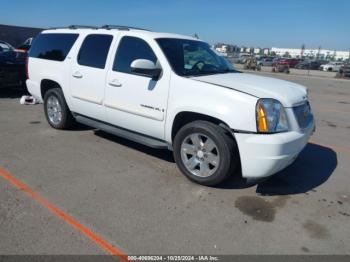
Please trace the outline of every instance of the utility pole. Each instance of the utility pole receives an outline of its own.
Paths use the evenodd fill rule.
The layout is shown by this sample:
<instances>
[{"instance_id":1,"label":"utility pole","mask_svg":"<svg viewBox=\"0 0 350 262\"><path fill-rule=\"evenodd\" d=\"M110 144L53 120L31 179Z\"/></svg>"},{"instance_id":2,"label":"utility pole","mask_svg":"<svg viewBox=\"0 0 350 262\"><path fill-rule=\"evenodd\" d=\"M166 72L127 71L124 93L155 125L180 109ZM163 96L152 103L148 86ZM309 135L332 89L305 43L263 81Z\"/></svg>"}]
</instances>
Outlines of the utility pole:
<instances>
[{"instance_id":1,"label":"utility pole","mask_svg":"<svg viewBox=\"0 0 350 262\"><path fill-rule=\"evenodd\" d=\"M318 47L317 60L318 60L320 56L321 50L321 46Z\"/></svg>"},{"instance_id":2,"label":"utility pole","mask_svg":"<svg viewBox=\"0 0 350 262\"><path fill-rule=\"evenodd\" d=\"M303 58L305 50L305 44L302 44L301 51L301 58Z\"/></svg>"}]
</instances>

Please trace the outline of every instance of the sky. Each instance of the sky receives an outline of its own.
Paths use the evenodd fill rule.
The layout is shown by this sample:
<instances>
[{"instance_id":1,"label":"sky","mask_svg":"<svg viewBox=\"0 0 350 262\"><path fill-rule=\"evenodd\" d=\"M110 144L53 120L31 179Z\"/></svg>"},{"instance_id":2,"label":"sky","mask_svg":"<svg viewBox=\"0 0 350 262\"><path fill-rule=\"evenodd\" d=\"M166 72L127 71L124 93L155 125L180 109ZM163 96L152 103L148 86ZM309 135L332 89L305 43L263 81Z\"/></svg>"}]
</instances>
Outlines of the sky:
<instances>
[{"instance_id":1,"label":"sky","mask_svg":"<svg viewBox=\"0 0 350 262\"><path fill-rule=\"evenodd\" d=\"M220 42L242 45L249 47L275 47L298 48L303 44L308 48L316 48L320 46L325 49L349 51L350 47L350 0L244 0L143 0L99 0L59 0L55 1L41 0L0 0L0 24L4 24L39 27L44 28L58 26L64 26L72 24L95 25L111 24L135 26L150 29L154 31L169 32L191 35L198 34L200 38L212 44Z\"/></svg>"}]
</instances>

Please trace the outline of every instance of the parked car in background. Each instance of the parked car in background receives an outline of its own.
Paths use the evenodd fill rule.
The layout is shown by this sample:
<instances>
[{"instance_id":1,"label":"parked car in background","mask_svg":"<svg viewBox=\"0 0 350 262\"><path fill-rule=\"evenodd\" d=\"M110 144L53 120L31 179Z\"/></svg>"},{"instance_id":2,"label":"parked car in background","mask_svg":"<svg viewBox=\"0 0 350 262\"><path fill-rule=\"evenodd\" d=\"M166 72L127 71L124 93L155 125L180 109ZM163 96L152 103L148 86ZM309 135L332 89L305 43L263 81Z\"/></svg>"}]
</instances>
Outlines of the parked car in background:
<instances>
[{"instance_id":1,"label":"parked car in background","mask_svg":"<svg viewBox=\"0 0 350 262\"><path fill-rule=\"evenodd\" d=\"M284 58L276 62L277 64L275 65L286 65L290 67L288 68L293 68L302 61L301 59L291 58Z\"/></svg>"},{"instance_id":2,"label":"parked car in background","mask_svg":"<svg viewBox=\"0 0 350 262\"><path fill-rule=\"evenodd\" d=\"M274 62L274 57L263 57L258 60L258 65L263 66L272 66Z\"/></svg>"},{"instance_id":3,"label":"parked car in background","mask_svg":"<svg viewBox=\"0 0 350 262\"><path fill-rule=\"evenodd\" d=\"M21 52L28 52L32 44L33 40L33 38L30 38L26 40L26 41L16 48L16 51Z\"/></svg>"},{"instance_id":4,"label":"parked car in background","mask_svg":"<svg viewBox=\"0 0 350 262\"><path fill-rule=\"evenodd\" d=\"M27 86L31 94L40 101L44 101L44 111L48 122L54 129L68 129L75 121L152 147L170 149L179 168L189 179L203 185L216 185L236 173L246 179L266 178L280 171L294 162L307 143L315 128L315 123L308 97L307 89L301 85L277 79L236 72L228 62L214 53L209 44L192 37L166 33L160 33L120 26L86 27L72 26L68 28L46 30L35 39L29 53Z\"/></svg>"},{"instance_id":5,"label":"parked car in background","mask_svg":"<svg viewBox=\"0 0 350 262\"><path fill-rule=\"evenodd\" d=\"M346 63L348 64L344 64L339 70L339 71L336 76L338 78L350 78L350 63Z\"/></svg>"},{"instance_id":6,"label":"parked car in background","mask_svg":"<svg viewBox=\"0 0 350 262\"><path fill-rule=\"evenodd\" d=\"M0 41L0 87L11 86L19 86L25 89L25 58L18 52L16 52L14 48L9 44L3 41Z\"/></svg>"},{"instance_id":7,"label":"parked car in background","mask_svg":"<svg viewBox=\"0 0 350 262\"><path fill-rule=\"evenodd\" d=\"M253 55L246 53L243 53L239 54L239 56L238 63L241 64L245 64L245 63L248 57L249 58Z\"/></svg>"},{"instance_id":8,"label":"parked car in background","mask_svg":"<svg viewBox=\"0 0 350 262\"><path fill-rule=\"evenodd\" d=\"M305 60L296 65L295 68L298 69L315 70L319 70L321 65L328 63L327 61L317 60L315 61Z\"/></svg>"},{"instance_id":9,"label":"parked car in background","mask_svg":"<svg viewBox=\"0 0 350 262\"><path fill-rule=\"evenodd\" d=\"M343 65L343 63L341 62L331 62L327 64L325 64L320 66L320 69L323 71L336 72L340 71L339 70Z\"/></svg>"},{"instance_id":10,"label":"parked car in background","mask_svg":"<svg viewBox=\"0 0 350 262\"><path fill-rule=\"evenodd\" d=\"M14 49L10 44L4 41L0 41L0 54L3 54L10 51L13 51Z\"/></svg>"},{"instance_id":11,"label":"parked car in background","mask_svg":"<svg viewBox=\"0 0 350 262\"><path fill-rule=\"evenodd\" d=\"M261 71L261 65L260 65L255 57L249 57L251 58L247 58L245 63L244 65L244 69L247 70L254 70Z\"/></svg>"}]
</instances>

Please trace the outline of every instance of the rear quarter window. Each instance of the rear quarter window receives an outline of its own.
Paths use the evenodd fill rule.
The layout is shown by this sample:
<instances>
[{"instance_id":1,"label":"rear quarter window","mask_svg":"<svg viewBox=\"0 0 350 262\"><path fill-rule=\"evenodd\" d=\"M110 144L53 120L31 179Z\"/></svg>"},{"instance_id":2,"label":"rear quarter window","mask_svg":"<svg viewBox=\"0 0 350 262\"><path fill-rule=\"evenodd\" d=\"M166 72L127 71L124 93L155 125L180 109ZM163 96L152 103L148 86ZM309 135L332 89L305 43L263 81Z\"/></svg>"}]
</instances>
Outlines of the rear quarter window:
<instances>
[{"instance_id":1,"label":"rear quarter window","mask_svg":"<svg viewBox=\"0 0 350 262\"><path fill-rule=\"evenodd\" d=\"M69 52L80 34L77 34L48 33L50 34L41 34L36 37L31 48L29 52L29 57L57 61L64 61Z\"/></svg>"}]
</instances>

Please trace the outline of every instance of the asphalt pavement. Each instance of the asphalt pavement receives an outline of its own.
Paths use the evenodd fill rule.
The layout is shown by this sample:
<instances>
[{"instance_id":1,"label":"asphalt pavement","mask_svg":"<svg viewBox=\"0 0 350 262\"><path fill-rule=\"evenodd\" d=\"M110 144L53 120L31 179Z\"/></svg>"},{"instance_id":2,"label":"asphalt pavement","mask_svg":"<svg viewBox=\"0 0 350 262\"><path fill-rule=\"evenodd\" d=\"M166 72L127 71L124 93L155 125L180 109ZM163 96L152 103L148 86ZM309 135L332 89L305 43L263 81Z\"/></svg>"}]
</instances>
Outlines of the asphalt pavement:
<instances>
[{"instance_id":1,"label":"asphalt pavement","mask_svg":"<svg viewBox=\"0 0 350 262\"><path fill-rule=\"evenodd\" d=\"M317 130L311 141L293 165L261 184L247 188L238 188L233 179L216 188L204 187L188 181L176 167L171 152L152 149L90 128L80 127L71 131L60 131L52 129L45 120L42 105L26 106L19 104L19 92L0 89L0 167L41 197L48 201L43 204L26 190L15 186L13 182L0 176L0 254L109 254L106 250L78 227L74 226L44 205L49 203L117 249L127 254L334 254L350 254L350 81L321 77L260 73L309 86L311 103L316 117Z\"/></svg>"}]
</instances>

